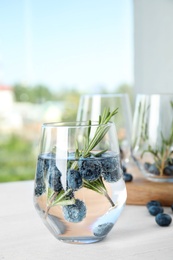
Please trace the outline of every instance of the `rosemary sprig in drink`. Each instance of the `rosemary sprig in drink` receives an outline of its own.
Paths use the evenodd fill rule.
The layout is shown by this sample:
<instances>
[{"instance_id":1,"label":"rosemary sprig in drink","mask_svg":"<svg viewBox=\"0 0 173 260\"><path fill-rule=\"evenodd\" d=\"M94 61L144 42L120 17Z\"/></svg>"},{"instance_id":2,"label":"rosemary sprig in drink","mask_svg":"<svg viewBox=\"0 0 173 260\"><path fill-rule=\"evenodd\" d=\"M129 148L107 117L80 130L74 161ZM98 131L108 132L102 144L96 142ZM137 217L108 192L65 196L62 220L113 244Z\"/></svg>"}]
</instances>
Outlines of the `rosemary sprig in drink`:
<instances>
[{"instance_id":1,"label":"rosemary sprig in drink","mask_svg":"<svg viewBox=\"0 0 173 260\"><path fill-rule=\"evenodd\" d=\"M110 127L111 126L107 124L114 115L118 113L118 108L111 112L109 108L105 108L102 115L99 116L99 124L92 139L90 141L91 126L91 122L90 120L88 125L89 125L85 143L86 144L83 150L81 151L80 152L77 146L76 153L76 159L82 158L81 159L83 164L87 160L83 158L87 158L91 156L99 157L100 156L108 150L103 150L97 153L92 153L92 151L100 142L104 137L108 131ZM102 175L98 178L94 179L94 181L83 179L83 185L85 188L90 189L103 195L108 199L111 204L112 207L116 206L115 205L108 194L106 188L102 179ZM72 166L72 168L78 169L79 166L77 161L76 160ZM94 164L98 163L99 165L99 161L91 161L90 164L92 163Z\"/></svg>"},{"instance_id":2,"label":"rosemary sprig in drink","mask_svg":"<svg viewBox=\"0 0 173 260\"><path fill-rule=\"evenodd\" d=\"M117 114L118 110L118 108L116 109L112 112L111 113L109 108L105 108L102 115L99 116L99 124L97 128L93 138L90 141L91 124L91 120L89 120L88 125L89 123L88 132L86 138L86 142L87 146L81 151L80 155L85 158L90 156L91 155L91 151L96 147L103 138L108 131L110 127L109 125L106 125L115 114Z\"/></svg>"}]
</instances>

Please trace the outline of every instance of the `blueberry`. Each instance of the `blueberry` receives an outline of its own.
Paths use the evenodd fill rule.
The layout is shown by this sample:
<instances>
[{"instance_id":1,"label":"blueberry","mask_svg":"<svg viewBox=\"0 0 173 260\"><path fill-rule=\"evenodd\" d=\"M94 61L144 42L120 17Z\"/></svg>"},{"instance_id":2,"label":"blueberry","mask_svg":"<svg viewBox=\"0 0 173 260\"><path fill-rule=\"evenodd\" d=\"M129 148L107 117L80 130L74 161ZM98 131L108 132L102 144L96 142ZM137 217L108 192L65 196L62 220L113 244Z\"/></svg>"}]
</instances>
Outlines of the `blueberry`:
<instances>
[{"instance_id":1,"label":"blueberry","mask_svg":"<svg viewBox=\"0 0 173 260\"><path fill-rule=\"evenodd\" d=\"M58 168L57 168L55 164L51 166L49 166L48 173L48 177L49 187L55 191L56 192L58 192L62 190L63 189L61 181L61 173Z\"/></svg>"},{"instance_id":2,"label":"blueberry","mask_svg":"<svg viewBox=\"0 0 173 260\"><path fill-rule=\"evenodd\" d=\"M67 184L68 188L75 190L77 190L82 187L82 178L80 172L78 170L70 169L69 169L67 173Z\"/></svg>"},{"instance_id":3,"label":"blueberry","mask_svg":"<svg viewBox=\"0 0 173 260\"><path fill-rule=\"evenodd\" d=\"M144 168L147 172L148 171L150 166L151 166L151 164L147 162L144 163Z\"/></svg>"},{"instance_id":4,"label":"blueberry","mask_svg":"<svg viewBox=\"0 0 173 260\"><path fill-rule=\"evenodd\" d=\"M43 178L44 174L44 160L42 158L38 157L37 165L36 172L36 180L38 180L42 178Z\"/></svg>"},{"instance_id":5,"label":"blueberry","mask_svg":"<svg viewBox=\"0 0 173 260\"><path fill-rule=\"evenodd\" d=\"M123 173L126 173L127 171L127 169L123 163L121 166Z\"/></svg>"},{"instance_id":6,"label":"blueberry","mask_svg":"<svg viewBox=\"0 0 173 260\"><path fill-rule=\"evenodd\" d=\"M49 166L49 165L51 161L50 159L45 158L44 161L44 169L47 173Z\"/></svg>"},{"instance_id":7,"label":"blueberry","mask_svg":"<svg viewBox=\"0 0 173 260\"><path fill-rule=\"evenodd\" d=\"M44 160L44 169L47 173L49 166L54 165L55 165L55 154L53 153L49 153L45 154L43 158Z\"/></svg>"},{"instance_id":8,"label":"blueberry","mask_svg":"<svg viewBox=\"0 0 173 260\"><path fill-rule=\"evenodd\" d=\"M167 176L173 176L173 165L169 165L165 167L163 171L163 174Z\"/></svg>"},{"instance_id":9,"label":"blueberry","mask_svg":"<svg viewBox=\"0 0 173 260\"><path fill-rule=\"evenodd\" d=\"M55 155L51 153L47 153L49 154L41 155L38 157L37 165L36 174L36 179L39 179L44 177L45 170L47 172L50 164L51 167L51 165L55 165L55 157L54 159L55 156ZM54 158L53 160L52 158L53 158Z\"/></svg>"},{"instance_id":10,"label":"blueberry","mask_svg":"<svg viewBox=\"0 0 173 260\"><path fill-rule=\"evenodd\" d=\"M171 166L172 164L173 166L173 158L168 158L166 162L167 164Z\"/></svg>"},{"instance_id":11,"label":"blueberry","mask_svg":"<svg viewBox=\"0 0 173 260\"><path fill-rule=\"evenodd\" d=\"M102 170L102 175L105 181L110 182L115 182L119 180L121 178L122 174L122 170L120 166L120 164L119 157L106 157L108 158L104 158L101 160Z\"/></svg>"},{"instance_id":12,"label":"blueberry","mask_svg":"<svg viewBox=\"0 0 173 260\"><path fill-rule=\"evenodd\" d=\"M156 200L153 200L149 201L146 205L148 209L150 206L162 206L160 202Z\"/></svg>"},{"instance_id":13,"label":"blueberry","mask_svg":"<svg viewBox=\"0 0 173 260\"><path fill-rule=\"evenodd\" d=\"M160 226L164 226L162 227L166 226L169 226L171 224L172 220L171 216L167 214L163 213L160 213L156 215L155 219L156 223Z\"/></svg>"},{"instance_id":14,"label":"blueberry","mask_svg":"<svg viewBox=\"0 0 173 260\"><path fill-rule=\"evenodd\" d=\"M145 162L144 165L144 169L149 172L153 174L158 175L160 174L159 169L157 168L155 164L150 164L152 163Z\"/></svg>"},{"instance_id":15,"label":"blueberry","mask_svg":"<svg viewBox=\"0 0 173 260\"><path fill-rule=\"evenodd\" d=\"M149 213L154 216L155 216L160 213L163 213L163 208L160 206L150 206L148 209Z\"/></svg>"},{"instance_id":16,"label":"blueberry","mask_svg":"<svg viewBox=\"0 0 173 260\"><path fill-rule=\"evenodd\" d=\"M171 206L172 212L173 210L173 203Z\"/></svg>"},{"instance_id":17,"label":"blueberry","mask_svg":"<svg viewBox=\"0 0 173 260\"><path fill-rule=\"evenodd\" d=\"M40 196L46 191L46 186L43 179L39 179L37 180L36 181L35 192L35 196L39 197Z\"/></svg>"},{"instance_id":18,"label":"blueberry","mask_svg":"<svg viewBox=\"0 0 173 260\"><path fill-rule=\"evenodd\" d=\"M36 175L35 182L35 196L41 196L46 190L46 186L44 180L44 160L40 157L39 156L37 163Z\"/></svg>"},{"instance_id":19,"label":"blueberry","mask_svg":"<svg viewBox=\"0 0 173 260\"><path fill-rule=\"evenodd\" d=\"M100 177L102 169L101 164L98 160L99 159L90 159L86 158L84 159L80 159L79 162L79 170L82 177L83 178L88 181L92 181L96 180Z\"/></svg>"},{"instance_id":20,"label":"blueberry","mask_svg":"<svg viewBox=\"0 0 173 260\"><path fill-rule=\"evenodd\" d=\"M160 175L160 171L159 170L156 166L155 164L151 164L148 169L148 172L156 175Z\"/></svg>"},{"instance_id":21,"label":"blueberry","mask_svg":"<svg viewBox=\"0 0 173 260\"><path fill-rule=\"evenodd\" d=\"M133 178L132 174L125 172L123 175L124 181L126 182L130 182L134 179Z\"/></svg>"},{"instance_id":22,"label":"blueberry","mask_svg":"<svg viewBox=\"0 0 173 260\"><path fill-rule=\"evenodd\" d=\"M75 204L63 206L63 210L64 216L67 221L76 223L82 221L84 217L85 219L86 213L86 207L83 201L82 201L78 199L76 199L75 202Z\"/></svg>"},{"instance_id":23,"label":"blueberry","mask_svg":"<svg viewBox=\"0 0 173 260\"><path fill-rule=\"evenodd\" d=\"M94 228L93 233L96 237L97 236L102 237L107 235L113 227L113 223L104 223L106 224L101 224Z\"/></svg>"}]
</instances>

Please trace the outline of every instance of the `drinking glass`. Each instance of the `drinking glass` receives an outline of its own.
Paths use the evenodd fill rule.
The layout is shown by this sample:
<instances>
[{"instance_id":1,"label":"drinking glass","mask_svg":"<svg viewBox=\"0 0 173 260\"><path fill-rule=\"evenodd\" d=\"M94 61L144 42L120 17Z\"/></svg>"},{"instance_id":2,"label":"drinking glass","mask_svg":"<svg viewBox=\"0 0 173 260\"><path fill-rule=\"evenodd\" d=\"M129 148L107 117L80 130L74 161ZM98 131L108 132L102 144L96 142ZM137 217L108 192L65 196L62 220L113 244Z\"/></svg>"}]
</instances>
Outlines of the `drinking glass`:
<instances>
[{"instance_id":1,"label":"drinking glass","mask_svg":"<svg viewBox=\"0 0 173 260\"><path fill-rule=\"evenodd\" d=\"M114 123L109 122L101 124L93 121L90 125L86 122L63 122L61 123L49 123L43 124L35 177L34 194L34 203L36 210L44 223L49 230L58 240L70 243L83 244L96 242L101 240L106 237L113 227L118 219L124 207L126 200L126 189L120 165L120 158L118 142Z\"/></svg>"},{"instance_id":2,"label":"drinking glass","mask_svg":"<svg viewBox=\"0 0 173 260\"><path fill-rule=\"evenodd\" d=\"M136 100L132 132L132 151L133 157L137 165L141 172L147 179L151 181L162 182L173 182L173 94L153 94L149 95L143 94L137 94Z\"/></svg>"},{"instance_id":3,"label":"drinking glass","mask_svg":"<svg viewBox=\"0 0 173 260\"><path fill-rule=\"evenodd\" d=\"M96 120L103 111L105 107L109 107L111 111L113 108L118 108L118 112L116 116L111 120L115 123L121 155L121 161L124 166L128 167L131 157L131 144L130 146L131 141L132 119L132 114L131 107L128 95L124 93L120 93L116 94L96 94L82 95L80 99L79 106L77 114L77 121L86 121L90 119L92 120Z\"/></svg>"}]
</instances>

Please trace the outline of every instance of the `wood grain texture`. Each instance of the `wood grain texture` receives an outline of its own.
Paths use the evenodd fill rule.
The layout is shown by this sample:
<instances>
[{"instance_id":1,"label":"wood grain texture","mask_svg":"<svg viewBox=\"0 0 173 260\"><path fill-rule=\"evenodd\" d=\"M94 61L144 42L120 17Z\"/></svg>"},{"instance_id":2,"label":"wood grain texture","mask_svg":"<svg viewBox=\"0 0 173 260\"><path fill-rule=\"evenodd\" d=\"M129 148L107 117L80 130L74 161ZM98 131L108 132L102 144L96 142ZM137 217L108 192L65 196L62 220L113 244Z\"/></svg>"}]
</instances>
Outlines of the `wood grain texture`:
<instances>
[{"instance_id":1,"label":"wood grain texture","mask_svg":"<svg viewBox=\"0 0 173 260\"><path fill-rule=\"evenodd\" d=\"M159 200L163 206L169 206L173 204L173 183L159 183L150 181L146 179L145 179L136 166L132 165L128 171L132 173L133 177L133 181L129 183L126 183L127 191L127 204L132 205L144 205L151 200Z\"/></svg>"}]
</instances>

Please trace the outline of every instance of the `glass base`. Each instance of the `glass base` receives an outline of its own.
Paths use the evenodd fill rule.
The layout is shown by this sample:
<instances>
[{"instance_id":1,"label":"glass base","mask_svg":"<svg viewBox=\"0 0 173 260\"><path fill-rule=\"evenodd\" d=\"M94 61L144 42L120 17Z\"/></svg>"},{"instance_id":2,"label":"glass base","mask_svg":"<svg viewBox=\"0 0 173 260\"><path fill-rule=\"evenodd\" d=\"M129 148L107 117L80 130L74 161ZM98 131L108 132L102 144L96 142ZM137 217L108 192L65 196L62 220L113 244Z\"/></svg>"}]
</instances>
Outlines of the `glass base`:
<instances>
[{"instance_id":1,"label":"glass base","mask_svg":"<svg viewBox=\"0 0 173 260\"><path fill-rule=\"evenodd\" d=\"M155 182L164 183L166 182L173 183L173 176L166 176L156 175L152 173L150 173L143 169L143 167L139 166L139 164L137 165L142 174L147 180Z\"/></svg>"},{"instance_id":2,"label":"glass base","mask_svg":"<svg viewBox=\"0 0 173 260\"><path fill-rule=\"evenodd\" d=\"M58 237L57 239L63 242L73 244L87 244L96 243L101 241L106 238L104 237L100 238L86 237Z\"/></svg>"},{"instance_id":3,"label":"glass base","mask_svg":"<svg viewBox=\"0 0 173 260\"><path fill-rule=\"evenodd\" d=\"M169 177L155 176L153 174L149 174L143 173L144 177L150 181L162 183L169 182L169 183L173 183L173 177Z\"/></svg>"}]
</instances>

